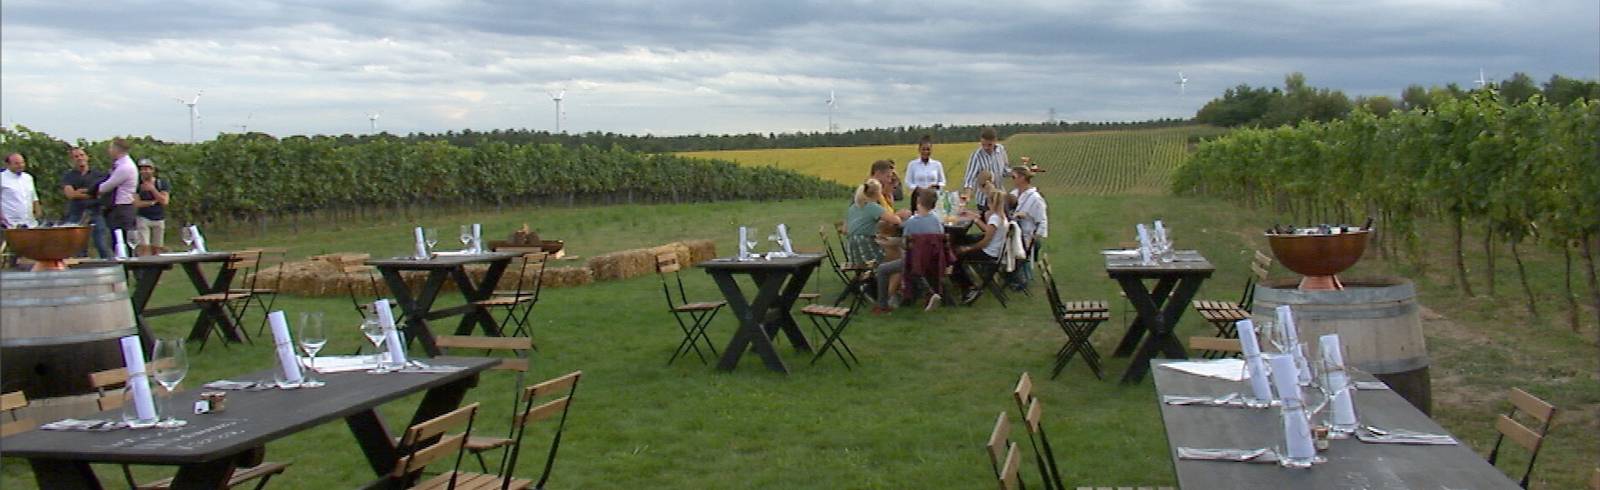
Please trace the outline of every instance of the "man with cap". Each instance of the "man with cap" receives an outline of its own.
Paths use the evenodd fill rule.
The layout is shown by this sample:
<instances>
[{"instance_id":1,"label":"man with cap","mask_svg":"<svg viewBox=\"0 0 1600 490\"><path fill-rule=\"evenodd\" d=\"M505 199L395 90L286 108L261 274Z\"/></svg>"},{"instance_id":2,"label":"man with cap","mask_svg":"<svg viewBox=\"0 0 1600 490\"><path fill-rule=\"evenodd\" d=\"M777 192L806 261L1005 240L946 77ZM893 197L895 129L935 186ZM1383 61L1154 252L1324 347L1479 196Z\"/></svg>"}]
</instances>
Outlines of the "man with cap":
<instances>
[{"instance_id":1,"label":"man with cap","mask_svg":"<svg viewBox=\"0 0 1600 490\"><path fill-rule=\"evenodd\" d=\"M134 204L137 210L136 220L140 243L137 255L152 255L164 252L165 206L169 203L170 185L167 181L157 178L157 167L151 159L141 159L138 164L139 180L137 198Z\"/></svg>"},{"instance_id":2,"label":"man with cap","mask_svg":"<svg viewBox=\"0 0 1600 490\"><path fill-rule=\"evenodd\" d=\"M105 173L92 169L85 151L78 147L70 147L68 151L68 160L71 167L60 178L63 193L67 200L67 210L63 220L69 223L80 223L87 217L92 228L91 241L100 258L111 258L110 235L103 213L102 200L96 195L95 190L99 183L107 177ZM86 248L79 256L87 256Z\"/></svg>"}]
</instances>

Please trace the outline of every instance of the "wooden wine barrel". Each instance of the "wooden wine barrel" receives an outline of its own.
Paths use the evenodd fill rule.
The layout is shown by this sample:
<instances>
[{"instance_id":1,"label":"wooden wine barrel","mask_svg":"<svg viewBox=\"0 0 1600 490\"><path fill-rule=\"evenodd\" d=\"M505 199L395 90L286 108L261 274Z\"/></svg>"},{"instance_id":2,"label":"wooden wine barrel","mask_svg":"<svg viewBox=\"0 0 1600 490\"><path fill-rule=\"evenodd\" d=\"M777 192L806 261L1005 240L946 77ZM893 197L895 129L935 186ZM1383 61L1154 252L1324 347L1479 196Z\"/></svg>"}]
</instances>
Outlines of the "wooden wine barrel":
<instances>
[{"instance_id":1,"label":"wooden wine barrel","mask_svg":"<svg viewBox=\"0 0 1600 490\"><path fill-rule=\"evenodd\" d=\"M0 384L4 392L23 390L30 399L86 393L89 389L87 373L124 365L118 338L137 333L122 266L109 266L33 272L0 272Z\"/></svg>"},{"instance_id":2,"label":"wooden wine barrel","mask_svg":"<svg viewBox=\"0 0 1600 490\"><path fill-rule=\"evenodd\" d=\"M1256 286L1252 317L1254 321L1275 320L1275 307L1286 304L1292 306L1300 339L1314 350L1317 337L1336 332L1345 346L1345 360L1349 366L1375 375L1422 412L1431 414L1431 382L1429 376L1429 364L1415 288L1412 282L1404 278L1380 277L1376 278L1343 278L1344 290L1305 291L1297 289L1298 278L1272 280Z\"/></svg>"}]
</instances>

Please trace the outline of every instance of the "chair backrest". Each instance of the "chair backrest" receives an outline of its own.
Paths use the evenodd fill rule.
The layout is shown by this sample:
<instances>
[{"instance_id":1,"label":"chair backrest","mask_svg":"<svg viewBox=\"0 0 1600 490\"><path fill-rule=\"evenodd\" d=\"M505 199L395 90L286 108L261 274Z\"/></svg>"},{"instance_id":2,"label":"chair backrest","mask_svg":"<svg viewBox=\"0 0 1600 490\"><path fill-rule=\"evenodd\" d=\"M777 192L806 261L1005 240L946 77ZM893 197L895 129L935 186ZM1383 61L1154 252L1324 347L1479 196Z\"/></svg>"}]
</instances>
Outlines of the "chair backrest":
<instances>
[{"instance_id":1,"label":"chair backrest","mask_svg":"<svg viewBox=\"0 0 1600 490\"><path fill-rule=\"evenodd\" d=\"M999 476L1003 469L1005 452L1009 445L1010 424L1005 412L1001 411L998 415L992 432L985 446L995 475Z\"/></svg>"},{"instance_id":2,"label":"chair backrest","mask_svg":"<svg viewBox=\"0 0 1600 490\"><path fill-rule=\"evenodd\" d=\"M361 282L365 281L374 295L381 295L375 267L363 264L365 259L336 262L336 266L344 279L346 292L353 306L365 321L370 313L371 302L365 300L359 290Z\"/></svg>"},{"instance_id":3,"label":"chair backrest","mask_svg":"<svg viewBox=\"0 0 1600 490\"><path fill-rule=\"evenodd\" d=\"M1064 488L1051 446L1042 423L1042 402L1032 394L1033 385L1030 374L1024 371L1013 391L1013 397L1022 416L1024 425L1035 454L1036 463L1046 488ZM1055 486L1051 487L1052 481Z\"/></svg>"},{"instance_id":4,"label":"chair backrest","mask_svg":"<svg viewBox=\"0 0 1600 490\"><path fill-rule=\"evenodd\" d=\"M675 253L668 252L656 255L656 267L663 291L669 305L669 309L688 302L686 293L680 273L682 266ZM676 301L671 293L672 289L667 279L667 274L672 274L677 284L678 295Z\"/></svg>"},{"instance_id":5,"label":"chair backrest","mask_svg":"<svg viewBox=\"0 0 1600 490\"><path fill-rule=\"evenodd\" d=\"M35 427L31 420L19 418L17 412L29 404L23 391L15 391L0 395L0 410L9 415L9 421L0 421L0 437L4 437L29 430Z\"/></svg>"},{"instance_id":6,"label":"chair backrest","mask_svg":"<svg viewBox=\"0 0 1600 490\"><path fill-rule=\"evenodd\" d=\"M529 361L525 356L533 345L531 338L523 336L513 337L499 337L440 335L435 337L435 345L443 350L456 349L496 351L503 351L509 353L512 357L500 359L500 363L490 368L496 370L507 370L522 373L527 372L530 366Z\"/></svg>"},{"instance_id":7,"label":"chair backrest","mask_svg":"<svg viewBox=\"0 0 1600 490\"><path fill-rule=\"evenodd\" d=\"M1002 490L1016 490L1021 488L1020 478L1019 474L1021 462L1021 456L1019 448L1016 443L1011 443L1008 447L998 477L999 488Z\"/></svg>"},{"instance_id":8,"label":"chair backrest","mask_svg":"<svg viewBox=\"0 0 1600 490\"><path fill-rule=\"evenodd\" d=\"M129 378L126 368L121 367L88 373L90 387L96 391L97 397L96 401L98 409L103 411L118 408L123 404L123 397L107 392L114 389L125 386ZM171 360L164 359L149 362L145 365L147 370L152 370Z\"/></svg>"},{"instance_id":9,"label":"chair backrest","mask_svg":"<svg viewBox=\"0 0 1600 490\"><path fill-rule=\"evenodd\" d=\"M1553 418L1557 411L1556 407L1518 388L1512 388L1507 395L1512 406L1510 410L1496 419L1495 428L1499 434L1488 458L1489 464L1495 464L1503 440L1508 439L1530 452L1528 464L1520 483L1522 487L1526 488L1543 441L1548 432ZM1537 421L1538 430L1530 429L1515 418L1519 412Z\"/></svg>"},{"instance_id":10,"label":"chair backrest","mask_svg":"<svg viewBox=\"0 0 1600 490\"><path fill-rule=\"evenodd\" d=\"M1238 339L1198 336L1188 338L1188 345L1190 350L1201 350L1234 353L1242 353L1242 346Z\"/></svg>"},{"instance_id":11,"label":"chair backrest","mask_svg":"<svg viewBox=\"0 0 1600 490\"><path fill-rule=\"evenodd\" d=\"M1255 285L1265 282L1268 278L1268 271L1272 263L1272 259L1258 250L1254 250L1250 265L1251 273L1247 278L1239 303L1241 309L1251 312L1253 304Z\"/></svg>"},{"instance_id":12,"label":"chair backrest","mask_svg":"<svg viewBox=\"0 0 1600 490\"><path fill-rule=\"evenodd\" d=\"M1047 290L1046 294L1054 318L1058 320L1062 319L1067 313L1065 305L1061 298L1047 254L1040 253L1038 260L1042 274L1046 281Z\"/></svg>"},{"instance_id":13,"label":"chair backrest","mask_svg":"<svg viewBox=\"0 0 1600 490\"><path fill-rule=\"evenodd\" d=\"M524 295L525 291L530 295L537 297L537 289L542 282L542 275L546 258L546 254L540 250L533 247L503 247L496 247L496 251L504 251L509 252L514 251L522 253L517 259L519 263L514 289L518 296ZM534 279L530 282L527 278L528 267L533 264L538 264L538 270ZM522 249L533 250L535 251L526 251Z\"/></svg>"},{"instance_id":14,"label":"chair backrest","mask_svg":"<svg viewBox=\"0 0 1600 490\"><path fill-rule=\"evenodd\" d=\"M434 418L413 425L406 430L399 441L399 456L389 477L407 483L408 475L418 472L430 464L448 456L453 452L456 456L455 466L459 468L460 460L464 453L463 449L471 431L474 418L479 407L479 403L473 403ZM462 434L443 435L464 426ZM454 476L452 477L451 488L455 486Z\"/></svg>"},{"instance_id":15,"label":"chair backrest","mask_svg":"<svg viewBox=\"0 0 1600 490\"><path fill-rule=\"evenodd\" d=\"M501 475L503 479L502 490L509 485L527 428L532 423L552 418L559 414L559 418L541 475L534 488L543 488L550 476L563 434L572 400L575 395L578 383L582 376L582 371L574 371L524 388L521 412L514 416L513 423L515 430L514 442L509 454L502 463ZM535 405L541 398L562 395L550 401Z\"/></svg>"},{"instance_id":16,"label":"chair backrest","mask_svg":"<svg viewBox=\"0 0 1600 490\"><path fill-rule=\"evenodd\" d=\"M850 282L849 278L845 273L843 269L843 259L838 255L842 252L835 252L827 235L827 225L821 225L818 230L819 236L823 244L825 257L830 267L836 275L842 282L846 283Z\"/></svg>"},{"instance_id":17,"label":"chair backrest","mask_svg":"<svg viewBox=\"0 0 1600 490\"><path fill-rule=\"evenodd\" d=\"M281 285L284 269L283 265L286 261L287 249L282 247L265 247L259 249L260 253L254 275L257 287L276 290L281 289ZM274 268L271 274L266 277L261 277L261 271L269 268Z\"/></svg>"}]
</instances>

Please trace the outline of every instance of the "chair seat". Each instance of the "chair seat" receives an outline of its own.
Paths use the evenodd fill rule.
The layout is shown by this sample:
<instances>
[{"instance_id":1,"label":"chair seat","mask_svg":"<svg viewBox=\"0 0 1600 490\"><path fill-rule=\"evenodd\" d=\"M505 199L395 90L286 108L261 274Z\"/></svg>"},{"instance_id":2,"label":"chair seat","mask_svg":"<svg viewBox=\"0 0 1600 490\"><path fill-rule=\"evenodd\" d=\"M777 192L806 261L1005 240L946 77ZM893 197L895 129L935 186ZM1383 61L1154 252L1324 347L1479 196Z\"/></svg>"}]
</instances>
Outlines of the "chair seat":
<instances>
[{"instance_id":1,"label":"chair seat","mask_svg":"<svg viewBox=\"0 0 1600 490\"><path fill-rule=\"evenodd\" d=\"M445 472L418 484L411 488L421 490L444 489L449 488L451 477L455 476L456 480L455 489L460 490L486 490L502 488L504 480L496 475L466 472ZM514 489L522 489L531 488L532 480L512 478L507 488Z\"/></svg>"},{"instance_id":2,"label":"chair seat","mask_svg":"<svg viewBox=\"0 0 1600 490\"><path fill-rule=\"evenodd\" d=\"M231 289L228 291L232 294L237 294L246 293L266 295L276 294L278 290L267 288L257 288L253 289Z\"/></svg>"},{"instance_id":3,"label":"chair seat","mask_svg":"<svg viewBox=\"0 0 1600 490\"><path fill-rule=\"evenodd\" d=\"M1209 322L1235 322L1249 318L1249 313L1242 310L1234 309L1229 310L1198 310L1203 319Z\"/></svg>"},{"instance_id":4,"label":"chair seat","mask_svg":"<svg viewBox=\"0 0 1600 490\"><path fill-rule=\"evenodd\" d=\"M226 484L229 489L256 478L266 477L283 473L289 465L288 463L266 462L256 466L236 471ZM170 488L174 478L166 478L138 486L138 490L166 490Z\"/></svg>"},{"instance_id":5,"label":"chair seat","mask_svg":"<svg viewBox=\"0 0 1600 490\"><path fill-rule=\"evenodd\" d=\"M498 306L511 306L534 301L532 296L500 296L482 300L476 301L472 304L479 306L491 307Z\"/></svg>"},{"instance_id":6,"label":"chair seat","mask_svg":"<svg viewBox=\"0 0 1600 490\"><path fill-rule=\"evenodd\" d=\"M850 308L821 305L809 305L804 307L800 310L802 314L813 316L818 316L838 318L843 318L849 315Z\"/></svg>"},{"instance_id":7,"label":"chair seat","mask_svg":"<svg viewBox=\"0 0 1600 490\"><path fill-rule=\"evenodd\" d=\"M511 438L479 436L470 436L465 444L465 448L471 452L481 452L507 446L513 443Z\"/></svg>"},{"instance_id":8,"label":"chair seat","mask_svg":"<svg viewBox=\"0 0 1600 490\"><path fill-rule=\"evenodd\" d=\"M1211 300L1196 300L1191 303L1196 310L1242 310L1239 304L1231 301Z\"/></svg>"},{"instance_id":9,"label":"chair seat","mask_svg":"<svg viewBox=\"0 0 1600 490\"><path fill-rule=\"evenodd\" d=\"M673 308L673 311L679 312L704 311L714 310L722 307L726 305L726 301L716 301L714 302L700 302L683 304Z\"/></svg>"},{"instance_id":10,"label":"chair seat","mask_svg":"<svg viewBox=\"0 0 1600 490\"><path fill-rule=\"evenodd\" d=\"M1070 312L1064 315L1062 319L1073 322L1104 322L1110 319L1109 313L1105 311L1089 311L1087 312Z\"/></svg>"},{"instance_id":11,"label":"chair seat","mask_svg":"<svg viewBox=\"0 0 1600 490\"><path fill-rule=\"evenodd\" d=\"M816 293L802 293L798 295L798 299L803 300L812 301L810 300L815 300L820 298L820 294Z\"/></svg>"},{"instance_id":12,"label":"chair seat","mask_svg":"<svg viewBox=\"0 0 1600 490\"><path fill-rule=\"evenodd\" d=\"M213 293L195 296L191 298L191 302L202 303L215 303L247 299L253 295L250 293L236 293L230 292L228 293Z\"/></svg>"},{"instance_id":13,"label":"chair seat","mask_svg":"<svg viewBox=\"0 0 1600 490\"><path fill-rule=\"evenodd\" d=\"M534 294L530 291L504 290L496 290L491 293L494 296L531 296Z\"/></svg>"},{"instance_id":14,"label":"chair seat","mask_svg":"<svg viewBox=\"0 0 1600 490\"><path fill-rule=\"evenodd\" d=\"M1107 302L1099 300L1083 300L1079 301L1068 301L1063 304L1065 311L1074 313L1081 312L1103 312L1110 311Z\"/></svg>"}]
</instances>

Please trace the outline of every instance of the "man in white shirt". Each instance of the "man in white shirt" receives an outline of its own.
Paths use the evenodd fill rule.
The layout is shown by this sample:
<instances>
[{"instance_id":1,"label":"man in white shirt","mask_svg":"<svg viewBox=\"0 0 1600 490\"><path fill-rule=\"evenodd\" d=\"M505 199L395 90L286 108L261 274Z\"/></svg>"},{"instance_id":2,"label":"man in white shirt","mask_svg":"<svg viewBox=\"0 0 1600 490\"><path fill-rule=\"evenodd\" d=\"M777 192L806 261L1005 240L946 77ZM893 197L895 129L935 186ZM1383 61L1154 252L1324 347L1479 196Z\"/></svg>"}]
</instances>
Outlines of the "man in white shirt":
<instances>
[{"instance_id":1,"label":"man in white shirt","mask_svg":"<svg viewBox=\"0 0 1600 490\"><path fill-rule=\"evenodd\" d=\"M996 180L996 186L1000 187L1000 179L1008 171L1009 165L1008 157L1004 146L999 144L996 131L992 128L985 127L980 133L980 147L974 151L969 160L965 174L963 188L975 192L975 203L980 210L985 210L989 207L984 193L979 191L978 177L981 172L986 171Z\"/></svg>"},{"instance_id":2,"label":"man in white shirt","mask_svg":"<svg viewBox=\"0 0 1600 490\"><path fill-rule=\"evenodd\" d=\"M933 142L930 135L924 135L920 139L918 148L919 156L908 164L905 179L913 191L918 188L929 188L940 190L946 185L946 179L942 164L939 160L931 159Z\"/></svg>"},{"instance_id":3,"label":"man in white shirt","mask_svg":"<svg viewBox=\"0 0 1600 490\"><path fill-rule=\"evenodd\" d=\"M19 153L11 153L5 157L5 170L0 173L0 224L6 228L39 226L36 218L40 213L40 204L32 175L26 172L26 162L24 156Z\"/></svg>"}]
</instances>

